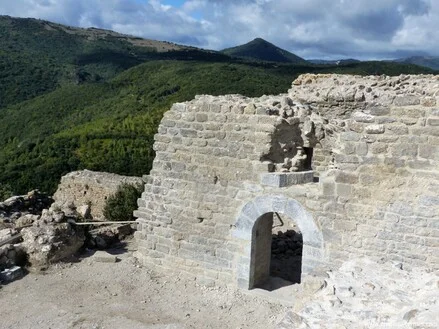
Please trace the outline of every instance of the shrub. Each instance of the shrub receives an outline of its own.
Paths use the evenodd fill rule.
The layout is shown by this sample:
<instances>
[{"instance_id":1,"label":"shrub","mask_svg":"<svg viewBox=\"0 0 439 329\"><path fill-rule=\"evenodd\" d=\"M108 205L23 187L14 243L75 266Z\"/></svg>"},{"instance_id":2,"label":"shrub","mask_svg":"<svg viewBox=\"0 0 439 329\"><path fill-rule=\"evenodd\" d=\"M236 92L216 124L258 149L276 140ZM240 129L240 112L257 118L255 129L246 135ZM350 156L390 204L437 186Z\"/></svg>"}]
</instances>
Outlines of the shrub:
<instances>
[{"instance_id":1,"label":"shrub","mask_svg":"<svg viewBox=\"0 0 439 329\"><path fill-rule=\"evenodd\" d=\"M133 211L137 209L137 199L140 198L141 194L143 190L143 185L122 184L118 189L114 195L109 196L104 207L104 215L108 220L113 221L130 221L134 220Z\"/></svg>"},{"instance_id":2,"label":"shrub","mask_svg":"<svg viewBox=\"0 0 439 329\"><path fill-rule=\"evenodd\" d=\"M13 194L11 186L8 184L4 184L0 183L0 202L5 200L12 196L13 196Z\"/></svg>"}]
</instances>

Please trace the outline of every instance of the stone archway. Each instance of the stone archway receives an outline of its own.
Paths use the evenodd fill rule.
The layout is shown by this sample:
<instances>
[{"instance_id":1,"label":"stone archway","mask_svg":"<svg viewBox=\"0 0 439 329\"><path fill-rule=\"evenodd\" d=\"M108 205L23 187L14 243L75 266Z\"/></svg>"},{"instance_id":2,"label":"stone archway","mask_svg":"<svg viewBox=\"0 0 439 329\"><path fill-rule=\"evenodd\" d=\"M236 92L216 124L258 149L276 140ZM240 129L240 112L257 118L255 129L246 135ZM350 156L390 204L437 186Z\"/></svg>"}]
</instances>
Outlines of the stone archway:
<instances>
[{"instance_id":1,"label":"stone archway","mask_svg":"<svg viewBox=\"0 0 439 329\"><path fill-rule=\"evenodd\" d=\"M303 236L302 269L301 268L302 277L308 273L314 268L324 263L324 256L323 237L313 218L304 208L300 203L293 199L289 199L283 195L265 195L258 197L244 205L237 219L233 233L233 236L241 241L243 245L242 251L238 257L237 262L237 269L236 273L238 284L241 288L247 289L251 289L267 274L267 266L266 261L260 261L261 257L257 253L257 244L260 244L258 230L268 230L268 226L260 223L267 223L267 214L277 212L285 215L294 220L301 232Z\"/></svg>"}]
</instances>

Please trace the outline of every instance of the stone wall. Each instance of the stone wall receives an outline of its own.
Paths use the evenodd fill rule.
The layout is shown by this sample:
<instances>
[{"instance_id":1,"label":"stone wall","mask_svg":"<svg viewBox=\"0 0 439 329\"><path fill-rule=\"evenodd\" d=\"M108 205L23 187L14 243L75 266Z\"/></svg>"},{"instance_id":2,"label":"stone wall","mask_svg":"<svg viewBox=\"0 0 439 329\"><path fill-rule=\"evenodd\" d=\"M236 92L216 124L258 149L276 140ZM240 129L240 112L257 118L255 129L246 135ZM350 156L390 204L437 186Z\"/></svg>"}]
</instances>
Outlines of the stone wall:
<instances>
[{"instance_id":1,"label":"stone wall","mask_svg":"<svg viewBox=\"0 0 439 329\"><path fill-rule=\"evenodd\" d=\"M400 262L407 266L426 266L439 269L439 111L435 104L439 99L439 79L434 76L368 77L329 75L302 75L293 84L287 95L267 96L255 99L234 95L216 97L199 96L191 102L175 104L164 116L155 140L156 157L137 211L139 230L136 235L139 245L137 257L147 263L193 275L205 283L233 283L245 288L252 288L254 279L265 274L257 272L261 266L256 257L261 234L272 234L260 230L259 220L271 213L285 215L294 222L286 221L285 225L298 226L303 237L302 277L319 266L337 267L346 259L363 255Z\"/></svg>"},{"instance_id":2,"label":"stone wall","mask_svg":"<svg viewBox=\"0 0 439 329\"><path fill-rule=\"evenodd\" d=\"M103 211L107 198L116 192L119 186L125 183L134 185L143 184L142 178L125 176L102 172L95 172L87 170L83 170L70 173L62 177L61 181L53 197L55 201L53 207L58 207L62 209L69 207L79 208L83 206L89 205L91 218L95 220L104 220Z\"/></svg>"}]
</instances>

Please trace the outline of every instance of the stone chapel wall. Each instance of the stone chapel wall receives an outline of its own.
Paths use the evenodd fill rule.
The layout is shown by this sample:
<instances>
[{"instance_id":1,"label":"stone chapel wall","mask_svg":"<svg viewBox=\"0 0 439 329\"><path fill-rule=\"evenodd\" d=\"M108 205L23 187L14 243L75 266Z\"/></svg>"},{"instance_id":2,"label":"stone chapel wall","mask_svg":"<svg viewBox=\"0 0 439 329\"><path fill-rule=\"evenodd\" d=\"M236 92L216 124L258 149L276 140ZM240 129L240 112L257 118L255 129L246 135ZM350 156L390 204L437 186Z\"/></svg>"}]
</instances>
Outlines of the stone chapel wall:
<instances>
[{"instance_id":1,"label":"stone chapel wall","mask_svg":"<svg viewBox=\"0 0 439 329\"><path fill-rule=\"evenodd\" d=\"M139 229L136 236L140 246L136 256L144 262L195 276L206 283L218 282L247 285L252 266L251 255L252 237L247 234L258 217L267 212L285 213L298 223L304 236L304 273L316 266L336 267L348 258L366 256L396 261L408 266L426 266L439 269L439 132L439 79L434 76L367 77L330 75L301 75L287 95L269 96L253 99L237 95L219 96L198 96L191 102L175 104L164 116L155 139L156 157L135 215L138 219ZM299 149L312 150L311 168L294 169Z\"/></svg>"}]
</instances>

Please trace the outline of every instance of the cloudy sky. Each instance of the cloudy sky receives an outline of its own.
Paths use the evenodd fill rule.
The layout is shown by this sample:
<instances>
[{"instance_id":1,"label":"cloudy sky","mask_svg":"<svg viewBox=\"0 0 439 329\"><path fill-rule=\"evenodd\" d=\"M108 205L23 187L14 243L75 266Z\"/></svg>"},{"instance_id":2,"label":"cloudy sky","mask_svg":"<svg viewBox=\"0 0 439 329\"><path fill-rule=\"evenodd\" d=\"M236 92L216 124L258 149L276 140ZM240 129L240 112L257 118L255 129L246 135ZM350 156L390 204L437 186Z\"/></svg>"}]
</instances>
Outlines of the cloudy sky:
<instances>
[{"instance_id":1,"label":"cloudy sky","mask_svg":"<svg viewBox=\"0 0 439 329\"><path fill-rule=\"evenodd\" d=\"M414 55L439 55L439 0L434 0L0 0L0 14L21 17L34 17L74 26L104 28L152 39L163 40L217 50L247 42L257 37L261 37L304 58L336 59L341 58L377 59L396 58Z\"/></svg>"}]
</instances>

